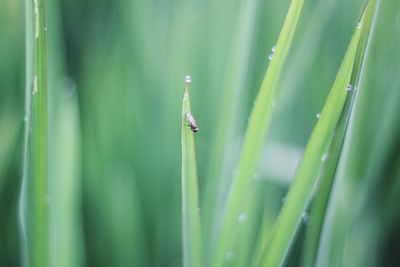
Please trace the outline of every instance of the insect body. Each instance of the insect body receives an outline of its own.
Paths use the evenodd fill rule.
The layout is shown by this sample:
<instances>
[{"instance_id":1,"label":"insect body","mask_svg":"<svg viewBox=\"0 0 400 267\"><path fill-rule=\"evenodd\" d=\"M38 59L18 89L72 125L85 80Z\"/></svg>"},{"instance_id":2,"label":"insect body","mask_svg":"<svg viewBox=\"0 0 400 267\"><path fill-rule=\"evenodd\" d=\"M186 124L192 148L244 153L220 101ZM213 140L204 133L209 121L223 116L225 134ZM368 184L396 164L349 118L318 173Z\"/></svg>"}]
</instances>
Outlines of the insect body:
<instances>
[{"instance_id":1,"label":"insect body","mask_svg":"<svg viewBox=\"0 0 400 267\"><path fill-rule=\"evenodd\" d=\"M200 129L197 126L196 122L194 118L190 113L186 113L185 116L186 122L188 127L189 126L193 132L196 132Z\"/></svg>"}]
</instances>

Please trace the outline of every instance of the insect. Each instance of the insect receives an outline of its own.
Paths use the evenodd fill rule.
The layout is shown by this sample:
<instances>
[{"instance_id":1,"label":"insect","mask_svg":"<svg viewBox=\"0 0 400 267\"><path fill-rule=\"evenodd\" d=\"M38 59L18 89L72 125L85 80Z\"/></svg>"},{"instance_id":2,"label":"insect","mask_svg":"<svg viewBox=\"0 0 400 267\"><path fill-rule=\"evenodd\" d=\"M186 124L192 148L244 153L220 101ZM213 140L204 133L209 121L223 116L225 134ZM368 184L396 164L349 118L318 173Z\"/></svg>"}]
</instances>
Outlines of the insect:
<instances>
[{"instance_id":1,"label":"insect","mask_svg":"<svg viewBox=\"0 0 400 267\"><path fill-rule=\"evenodd\" d=\"M189 126L193 132L196 132L200 129L197 126L196 122L194 118L190 113L186 113L185 116L186 122L188 127Z\"/></svg>"}]
</instances>

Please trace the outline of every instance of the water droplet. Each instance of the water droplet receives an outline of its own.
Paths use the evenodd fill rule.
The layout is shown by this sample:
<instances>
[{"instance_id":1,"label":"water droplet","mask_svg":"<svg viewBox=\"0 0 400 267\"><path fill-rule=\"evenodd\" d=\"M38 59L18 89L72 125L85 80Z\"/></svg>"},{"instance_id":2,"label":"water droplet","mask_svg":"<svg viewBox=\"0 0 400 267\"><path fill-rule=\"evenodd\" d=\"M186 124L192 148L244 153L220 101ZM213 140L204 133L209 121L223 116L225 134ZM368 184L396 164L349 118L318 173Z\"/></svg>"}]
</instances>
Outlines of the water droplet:
<instances>
[{"instance_id":1,"label":"water droplet","mask_svg":"<svg viewBox=\"0 0 400 267\"><path fill-rule=\"evenodd\" d=\"M257 173L254 173L253 178L254 181L259 181L260 180L260 176L259 173L255 172Z\"/></svg>"},{"instance_id":2,"label":"water droplet","mask_svg":"<svg viewBox=\"0 0 400 267\"><path fill-rule=\"evenodd\" d=\"M245 223L247 220L247 215L243 213L239 215L238 220L239 223Z\"/></svg>"},{"instance_id":3,"label":"water droplet","mask_svg":"<svg viewBox=\"0 0 400 267\"><path fill-rule=\"evenodd\" d=\"M286 196L282 198L281 201L282 204L285 203L286 199Z\"/></svg>"},{"instance_id":4,"label":"water droplet","mask_svg":"<svg viewBox=\"0 0 400 267\"><path fill-rule=\"evenodd\" d=\"M346 90L347 92L352 91L352 86L353 85L349 84L346 86Z\"/></svg>"},{"instance_id":5,"label":"water droplet","mask_svg":"<svg viewBox=\"0 0 400 267\"><path fill-rule=\"evenodd\" d=\"M35 74L34 79L32 87L32 95L35 95L37 93L38 87L38 80L36 75Z\"/></svg>"},{"instance_id":6,"label":"water droplet","mask_svg":"<svg viewBox=\"0 0 400 267\"><path fill-rule=\"evenodd\" d=\"M276 50L276 48L274 45L271 49L271 53L268 57L269 60L272 60L274 54Z\"/></svg>"},{"instance_id":7,"label":"water droplet","mask_svg":"<svg viewBox=\"0 0 400 267\"><path fill-rule=\"evenodd\" d=\"M361 29L362 27L362 25L360 21L357 25L357 29Z\"/></svg>"},{"instance_id":8,"label":"water droplet","mask_svg":"<svg viewBox=\"0 0 400 267\"><path fill-rule=\"evenodd\" d=\"M45 27L44 30L45 31L47 32L47 27Z\"/></svg>"},{"instance_id":9,"label":"water droplet","mask_svg":"<svg viewBox=\"0 0 400 267\"><path fill-rule=\"evenodd\" d=\"M28 120L28 116L24 116L24 121L27 122Z\"/></svg>"},{"instance_id":10,"label":"water droplet","mask_svg":"<svg viewBox=\"0 0 400 267\"><path fill-rule=\"evenodd\" d=\"M38 1L36 0L34 0L34 35L36 40L39 36L39 14Z\"/></svg>"},{"instance_id":11,"label":"water droplet","mask_svg":"<svg viewBox=\"0 0 400 267\"><path fill-rule=\"evenodd\" d=\"M328 154L326 153L321 156L321 161L325 162L328 158Z\"/></svg>"},{"instance_id":12,"label":"water droplet","mask_svg":"<svg viewBox=\"0 0 400 267\"><path fill-rule=\"evenodd\" d=\"M308 223L310 219L310 215L306 212L303 212L302 217L302 221L305 225L306 224Z\"/></svg>"},{"instance_id":13,"label":"water droplet","mask_svg":"<svg viewBox=\"0 0 400 267\"><path fill-rule=\"evenodd\" d=\"M276 101L274 99L272 102L272 107L275 107L276 105Z\"/></svg>"},{"instance_id":14,"label":"water droplet","mask_svg":"<svg viewBox=\"0 0 400 267\"><path fill-rule=\"evenodd\" d=\"M317 113L316 116L317 119L321 118L320 117L320 113Z\"/></svg>"},{"instance_id":15,"label":"water droplet","mask_svg":"<svg viewBox=\"0 0 400 267\"><path fill-rule=\"evenodd\" d=\"M233 260L235 256L235 255L233 251L228 251L225 255L225 260L231 262L229 261L233 261Z\"/></svg>"},{"instance_id":16,"label":"water droplet","mask_svg":"<svg viewBox=\"0 0 400 267\"><path fill-rule=\"evenodd\" d=\"M185 83L187 84L191 83L192 79L190 75L186 75L185 78Z\"/></svg>"}]
</instances>

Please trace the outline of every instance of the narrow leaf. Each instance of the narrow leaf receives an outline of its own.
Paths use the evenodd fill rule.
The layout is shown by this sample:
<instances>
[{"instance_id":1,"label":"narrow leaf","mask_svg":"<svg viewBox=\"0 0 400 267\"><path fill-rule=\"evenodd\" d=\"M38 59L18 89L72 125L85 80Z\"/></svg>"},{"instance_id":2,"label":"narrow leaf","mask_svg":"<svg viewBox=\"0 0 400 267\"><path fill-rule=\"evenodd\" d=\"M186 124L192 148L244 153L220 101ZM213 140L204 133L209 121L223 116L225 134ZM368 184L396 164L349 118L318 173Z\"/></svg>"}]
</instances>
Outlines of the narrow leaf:
<instances>
[{"instance_id":1,"label":"narrow leaf","mask_svg":"<svg viewBox=\"0 0 400 267\"><path fill-rule=\"evenodd\" d=\"M355 89L357 85L367 40L370 30L375 1L369 1L365 9L357 27L362 28L360 40L356 55L352 76L350 84L354 85L352 92L351 90L352 97L347 98L342 114L339 120L335 135L329 149L329 158L321 174L320 183L313 204L310 215L309 223L306 234L304 247L304 251L302 263L304 267L313 266L318 249L321 231L332 186L336 172L338 163L342 149L348 122L354 101L356 91Z\"/></svg>"},{"instance_id":2,"label":"narrow leaf","mask_svg":"<svg viewBox=\"0 0 400 267\"><path fill-rule=\"evenodd\" d=\"M48 163L47 146L47 90L46 85L47 81L46 62L45 9L44 0L26 0L26 118L25 133L24 166L20 210L22 230L22 242L25 248L24 255L24 265L32 267L44 267L48 266L49 255L48 248L48 178L47 167Z\"/></svg>"},{"instance_id":3,"label":"narrow leaf","mask_svg":"<svg viewBox=\"0 0 400 267\"><path fill-rule=\"evenodd\" d=\"M190 77L186 76L186 85L183 97L181 126L182 128L181 134L182 142L182 175L181 179L182 185L182 219L184 266L189 267L200 267L201 265L202 246L201 235L201 228L199 211L198 188L194 139L194 134L188 122L187 117L192 116L191 111L188 85L190 82Z\"/></svg>"},{"instance_id":4,"label":"narrow leaf","mask_svg":"<svg viewBox=\"0 0 400 267\"><path fill-rule=\"evenodd\" d=\"M215 247L215 251L211 266L222 266L225 255L229 248L231 234L236 224L240 211L241 204L243 201L260 155L262 144L269 126L272 113L272 104L276 89L276 84L291 43L303 3L303 0L293 0L289 8L283 27L279 36L274 55L266 72L258 95L251 114L245 136L236 174L232 182L223 216L219 226L219 231Z\"/></svg>"},{"instance_id":5,"label":"narrow leaf","mask_svg":"<svg viewBox=\"0 0 400 267\"><path fill-rule=\"evenodd\" d=\"M398 209L398 202L393 202L389 207L387 200L393 201L392 194L396 189L398 164L399 164L400 109L398 104L400 80L399 74L400 68L400 56L397 52L400 44L400 29L395 22L398 18L400 7L400 1L376 1L371 28L360 78L357 97L349 124L349 128L331 195L326 218L322 232L317 261L317 265L368 266L368 265L385 266L393 264L393 256L397 254L382 250L383 244L391 244L395 240L398 227ZM356 248L349 252L348 248Z\"/></svg>"},{"instance_id":6,"label":"narrow leaf","mask_svg":"<svg viewBox=\"0 0 400 267\"><path fill-rule=\"evenodd\" d=\"M293 240L308 204L313 194L323 162L330 156L326 152L341 114L348 94L347 87L350 81L360 36L360 29L356 29L334 83L331 89L322 111L319 119L312 133L286 198L285 203L277 219L271 236L268 241L260 266L282 266Z\"/></svg>"}]
</instances>

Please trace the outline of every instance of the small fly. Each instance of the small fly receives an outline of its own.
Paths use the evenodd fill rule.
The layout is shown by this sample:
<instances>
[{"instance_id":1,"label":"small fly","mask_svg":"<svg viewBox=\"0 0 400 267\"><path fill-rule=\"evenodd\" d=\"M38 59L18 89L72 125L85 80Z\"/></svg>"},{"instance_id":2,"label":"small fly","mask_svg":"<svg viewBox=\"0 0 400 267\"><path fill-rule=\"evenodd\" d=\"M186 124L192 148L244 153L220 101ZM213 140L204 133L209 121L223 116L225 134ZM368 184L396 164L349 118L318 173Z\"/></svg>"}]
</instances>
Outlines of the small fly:
<instances>
[{"instance_id":1,"label":"small fly","mask_svg":"<svg viewBox=\"0 0 400 267\"><path fill-rule=\"evenodd\" d=\"M196 122L194 118L190 113L186 113L185 116L186 122L188 127L189 126L193 132L196 132L200 129L197 126Z\"/></svg>"}]
</instances>

